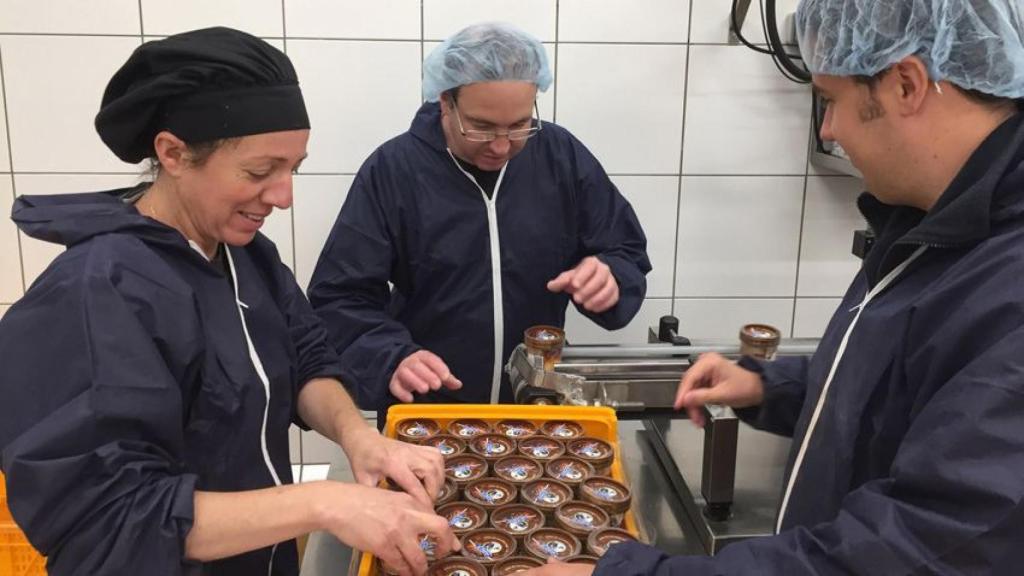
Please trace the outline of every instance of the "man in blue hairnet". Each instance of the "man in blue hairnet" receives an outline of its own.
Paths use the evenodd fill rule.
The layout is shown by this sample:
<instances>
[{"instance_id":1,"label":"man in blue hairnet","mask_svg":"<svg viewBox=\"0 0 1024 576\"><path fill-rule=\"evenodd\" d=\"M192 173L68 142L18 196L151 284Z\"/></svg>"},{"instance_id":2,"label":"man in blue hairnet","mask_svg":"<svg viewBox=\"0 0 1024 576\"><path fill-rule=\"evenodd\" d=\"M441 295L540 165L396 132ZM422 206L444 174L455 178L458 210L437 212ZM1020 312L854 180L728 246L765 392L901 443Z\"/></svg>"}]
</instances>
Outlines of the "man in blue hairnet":
<instances>
[{"instance_id":1,"label":"man in blue hairnet","mask_svg":"<svg viewBox=\"0 0 1024 576\"><path fill-rule=\"evenodd\" d=\"M616 189L595 157L564 128L539 120L535 96L553 81L544 47L534 37L506 24L479 24L460 31L436 48L424 62L423 103L407 132L381 145L361 167L320 257L309 288L309 299L325 322L362 408L384 410L394 402L509 402L514 398L502 367L528 327L539 324L563 326L567 301L596 323L610 330L624 327L638 311L646 292L645 274L651 269L646 253L646 239L631 206Z\"/></svg>"},{"instance_id":2,"label":"man in blue hairnet","mask_svg":"<svg viewBox=\"0 0 1024 576\"><path fill-rule=\"evenodd\" d=\"M676 401L700 421L699 407L707 403L729 404L754 426L794 438L775 536L733 543L714 557L671 557L643 544L615 545L597 565L597 575L724 575L1014 575L1024 573L1024 191L1024 120L1018 102L1024 95L1024 5L1018 0L803 0L797 15L801 51L818 91L829 103L820 135L841 144L864 175L868 191L858 204L878 238L834 315L814 356L761 362L746 357L736 365L719 356L705 355L685 374ZM551 564L535 574L590 574L590 568Z\"/></svg>"}]
</instances>

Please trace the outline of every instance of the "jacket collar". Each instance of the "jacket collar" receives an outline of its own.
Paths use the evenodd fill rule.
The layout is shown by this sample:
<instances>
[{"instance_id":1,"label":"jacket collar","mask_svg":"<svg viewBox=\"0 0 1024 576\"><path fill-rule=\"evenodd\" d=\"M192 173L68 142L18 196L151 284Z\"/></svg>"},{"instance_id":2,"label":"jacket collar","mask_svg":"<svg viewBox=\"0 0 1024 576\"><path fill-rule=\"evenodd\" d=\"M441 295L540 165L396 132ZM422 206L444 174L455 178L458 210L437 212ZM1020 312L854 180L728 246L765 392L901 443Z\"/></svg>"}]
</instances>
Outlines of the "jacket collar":
<instances>
[{"instance_id":1,"label":"jacket collar","mask_svg":"<svg viewBox=\"0 0 1024 576\"><path fill-rule=\"evenodd\" d=\"M419 109L415 115L409 130L411 134L423 141L433 148L447 155L447 144L441 124L440 102L425 102Z\"/></svg>"}]
</instances>

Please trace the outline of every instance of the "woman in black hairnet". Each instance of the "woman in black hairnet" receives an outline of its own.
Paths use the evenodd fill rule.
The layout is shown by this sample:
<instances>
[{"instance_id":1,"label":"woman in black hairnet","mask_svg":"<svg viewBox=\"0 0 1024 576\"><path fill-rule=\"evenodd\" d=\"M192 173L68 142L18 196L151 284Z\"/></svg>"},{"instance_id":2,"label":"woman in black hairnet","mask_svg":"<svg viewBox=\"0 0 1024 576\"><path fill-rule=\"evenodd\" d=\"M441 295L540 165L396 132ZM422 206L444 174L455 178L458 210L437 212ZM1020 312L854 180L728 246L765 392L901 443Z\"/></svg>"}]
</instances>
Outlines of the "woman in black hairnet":
<instances>
[{"instance_id":1,"label":"woman in black hairnet","mask_svg":"<svg viewBox=\"0 0 1024 576\"><path fill-rule=\"evenodd\" d=\"M297 574L295 535L326 529L350 546L375 553L404 574L422 573L427 566L417 538L425 532L438 537L440 554L457 545L444 520L432 513L431 502L443 480L442 460L437 452L384 439L364 422L340 383L341 373L322 326L272 243L258 231L274 208L288 208L292 201L292 175L306 155L309 125L294 69L285 55L256 37L220 27L186 33L141 45L109 82L95 125L102 139L123 161L134 163L151 157L159 168L154 181L133 188L94 193L18 198L13 217L25 234L68 246L0 323L0 446L12 513L35 547L47 556L50 575L71 574ZM291 422L312 427L344 448L359 484L324 482L292 485L287 434ZM406 494L372 488L385 475L405 489Z\"/></svg>"}]
</instances>

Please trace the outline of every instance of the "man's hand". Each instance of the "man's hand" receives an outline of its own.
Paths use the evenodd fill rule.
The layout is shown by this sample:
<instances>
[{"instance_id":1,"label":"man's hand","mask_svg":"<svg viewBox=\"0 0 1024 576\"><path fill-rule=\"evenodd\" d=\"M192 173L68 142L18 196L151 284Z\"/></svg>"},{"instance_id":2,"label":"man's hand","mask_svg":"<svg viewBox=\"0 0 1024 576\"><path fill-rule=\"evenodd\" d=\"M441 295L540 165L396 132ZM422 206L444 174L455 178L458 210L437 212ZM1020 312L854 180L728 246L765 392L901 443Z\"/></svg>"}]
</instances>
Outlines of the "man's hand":
<instances>
[{"instance_id":1,"label":"man's hand","mask_svg":"<svg viewBox=\"0 0 1024 576\"><path fill-rule=\"evenodd\" d=\"M706 404L720 404L735 408L744 408L761 404L764 397L764 388L760 375L743 368L726 358L716 353L701 354L697 362L685 372L678 388L674 406L676 410L686 408L690 419L696 426L704 426L704 417L701 408Z\"/></svg>"},{"instance_id":2,"label":"man's hand","mask_svg":"<svg viewBox=\"0 0 1024 576\"><path fill-rule=\"evenodd\" d=\"M547 289L552 292L564 292L571 295L575 303L590 312L600 313L612 308L619 300L619 290L617 282L609 266L595 256L587 256L575 268L563 272L547 283Z\"/></svg>"},{"instance_id":3,"label":"man's hand","mask_svg":"<svg viewBox=\"0 0 1024 576\"><path fill-rule=\"evenodd\" d=\"M409 403L413 401L413 393L425 394L430 391L436 391L443 386L454 391L462 387L462 382L454 376L440 357L426 350L419 350L404 358L394 372L390 381L389 387L390 393L403 403Z\"/></svg>"}]
</instances>

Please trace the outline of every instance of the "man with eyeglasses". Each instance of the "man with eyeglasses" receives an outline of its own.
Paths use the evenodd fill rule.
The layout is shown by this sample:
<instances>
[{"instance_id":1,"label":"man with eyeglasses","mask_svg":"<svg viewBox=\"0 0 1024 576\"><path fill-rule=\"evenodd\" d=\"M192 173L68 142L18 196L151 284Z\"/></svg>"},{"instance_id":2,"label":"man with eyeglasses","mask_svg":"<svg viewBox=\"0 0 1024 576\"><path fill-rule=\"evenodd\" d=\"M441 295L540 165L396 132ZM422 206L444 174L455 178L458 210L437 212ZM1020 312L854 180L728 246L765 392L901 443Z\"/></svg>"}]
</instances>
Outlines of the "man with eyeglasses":
<instances>
[{"instance_id":1,"label":"man with eyeglasses","mask_svg":"<svg viewBox=\"0 0 1024 576\"><path fill-rule=\"evenodd\" d=\"M595 157L563 127L541 121L535 96L549 87L553 77L541 42L506 23L473 25L453 35L429 55L424 64L424 100L409 131L381 145L361 167L321 255L309 288L309 298L326 324L361 408L379 410L380 423L387 408L397 402L512 402L513 395L502 367L528 327L539 324L562 326L570 298L579 311L607 330L622 328L635 316L646 294L645 275L651 268L646 252L646 240L633 209L613 185Z\"/></svg>"}]
</instances>

